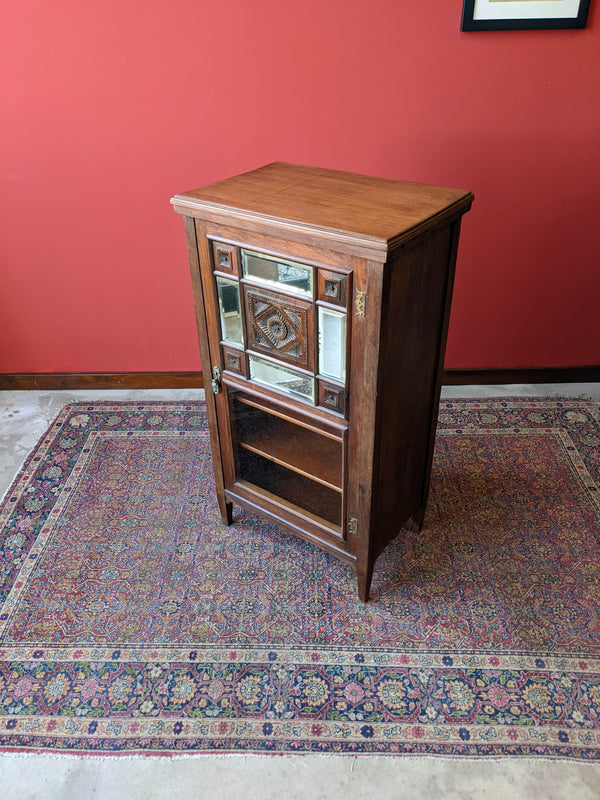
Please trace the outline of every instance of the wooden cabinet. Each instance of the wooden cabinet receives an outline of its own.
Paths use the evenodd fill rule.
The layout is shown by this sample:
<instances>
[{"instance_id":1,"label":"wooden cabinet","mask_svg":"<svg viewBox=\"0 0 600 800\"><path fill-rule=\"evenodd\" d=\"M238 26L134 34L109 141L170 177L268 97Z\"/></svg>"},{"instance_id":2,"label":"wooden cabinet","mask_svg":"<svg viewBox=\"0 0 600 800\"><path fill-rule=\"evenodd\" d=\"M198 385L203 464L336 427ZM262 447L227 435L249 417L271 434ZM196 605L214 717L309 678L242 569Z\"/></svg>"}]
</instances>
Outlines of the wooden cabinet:
<instances>
[{"instance_id":1,"label":"wooden cabinet","mask_svg":"<svg viewBox=\"0 0 600 800\"><path fill-rule=\"evenodd\" d=\"M231 524L233 503L257 512L351 564L357 573L359 598L367 601L375 560L409 519L419 528L424 523L460 222L474 199L469 192L276 162L245 174L173 197L174 210L184 215L206 392L218 500L223 520Z\"/></svg>"}]
</instances>

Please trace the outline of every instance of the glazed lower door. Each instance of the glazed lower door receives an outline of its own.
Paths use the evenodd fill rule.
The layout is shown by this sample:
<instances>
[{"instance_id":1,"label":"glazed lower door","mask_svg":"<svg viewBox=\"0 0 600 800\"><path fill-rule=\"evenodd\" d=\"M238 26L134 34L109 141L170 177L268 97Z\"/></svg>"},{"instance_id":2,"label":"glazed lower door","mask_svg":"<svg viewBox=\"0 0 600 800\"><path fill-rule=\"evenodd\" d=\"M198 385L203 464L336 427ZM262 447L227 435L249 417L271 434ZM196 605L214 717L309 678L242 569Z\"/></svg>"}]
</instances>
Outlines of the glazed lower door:
<instances>
[{"instance_id":1,"label":"glazed lower door","mask_svg":"<svg viewBox=\"0 0 600 800\"><path fill-rule=\"evenodd\" d=\"M230 393L229 408L234 454L236 485L246 486L278 504L291 515L297 512L324 526L331 533L341 537L342 524L344 459L344 432L320 429L301 419L295 418L286 410L265 405L261 400L240 392Z\"/></svg>"}]
</instances>

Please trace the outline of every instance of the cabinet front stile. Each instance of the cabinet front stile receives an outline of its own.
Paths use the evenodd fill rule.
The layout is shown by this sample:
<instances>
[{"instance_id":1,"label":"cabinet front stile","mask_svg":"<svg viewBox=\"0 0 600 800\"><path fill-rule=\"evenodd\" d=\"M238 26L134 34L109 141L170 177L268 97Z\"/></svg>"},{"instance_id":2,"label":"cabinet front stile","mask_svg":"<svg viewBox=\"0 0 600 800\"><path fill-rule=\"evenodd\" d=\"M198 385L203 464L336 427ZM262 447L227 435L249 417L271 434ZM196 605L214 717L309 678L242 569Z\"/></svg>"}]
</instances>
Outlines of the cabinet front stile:
<instances>
[{"instance_id":1,"label":"cabinet front stile","mask_svg":"<svg viewBox=\"0 0 600 800\"><path fill-rule=\"evenodd\" d=\"M347 440L347 424L340 413L335 414L316 406L320 399L315 390L311 402L255 380L246 368L232 372L228 369L228 352L239 352L240 362L252 359L262 360L273 369L286 370L301 377L311 371L316 376L316 334L308 327L306 363L296 367L294 354L276 361L260 339L254 344L253 335L261 325L274 334L278 344L276 324L284 326L287 320L279 312L299 321L304 313L313 321L316 317L315 300L294 300L293 293L279 295L271 289L264 289L238 276L239 297L243 343L228 345L223 353L225 332L221 303L216 283L223 271L214 259L214 245L211 233L202 219L195 222L197 258L196 278L194 287L203 318L202 352L207 402L210 406L213 453L218 452L217 480L219 503L224 521L230 524L232 502L265 512L278 524L288 528L352 563L354 559L343 542L346 495L345 489ZM248 312L248 297L251 293L264 317L257 320ZM221 372L219 391L214 395L210 382L214 366ZM245 254L243 230L237 236L236 254ZM308 267L314 275L315 293L317 267Z\"/></svg>"},{"instance_id":2,"label":"cabinet front stile","mask_svg":"<svg viewBox=\"0 0 600 800\"><path fill-rule=\"evenodd\" d=\"M373 551L370 533L374 493L375 447L377 392L384 264L358 260L354 275L354 289L352 323L350 405L348 449L353 457L349 460L346 484L347 506L347 546L356 559L356 568L359 596L365 603L368 599L370 585L376 555Z\"/></svg>"},{"instance_id":3,"label":"cabinet front stile","mask_svg":"<svg viewBox=\"0 0 600 800\"><path fill-rule=\"evenodd\" d=\"M184 218L194 300L200 351L203 372L206 377L211 374L214 361L214 352L218 353L218 345L215 351L209 332L214 331L214 304L211 293L211 283L204 284L202 263L207 264L206 241L200 222L191 217ZM219 411L216 396L211 392L209 380L205 379L205 394L215 480L217 499L223 522L231 525L233 504L227 501L225 495L224 465L223 464L220 427L218 421Z\"/></svg>"},{"instance_id":4,"label":"cabinet front stile","mask_svg":"<svg viewBox=\"0 0 600 800\"><path fill-rule=\"evenodd\" d=\"M229 393L227 385L222 379L224 368L221 356L221 327L217 294L213 270L212 250L205 223L201 220L196 220L201 274L205 297L205 305L207 316L208 332L211 361L205 373L212 379L214 366L219 369L218 393L214 393L208 380L206 382L206 394L212 394L215 405L224 482L224 490L231 486L236 478L233 437L229 407ZM224 521L231 525L231 521L228 516Z\"/></svg>"}]
</instances>

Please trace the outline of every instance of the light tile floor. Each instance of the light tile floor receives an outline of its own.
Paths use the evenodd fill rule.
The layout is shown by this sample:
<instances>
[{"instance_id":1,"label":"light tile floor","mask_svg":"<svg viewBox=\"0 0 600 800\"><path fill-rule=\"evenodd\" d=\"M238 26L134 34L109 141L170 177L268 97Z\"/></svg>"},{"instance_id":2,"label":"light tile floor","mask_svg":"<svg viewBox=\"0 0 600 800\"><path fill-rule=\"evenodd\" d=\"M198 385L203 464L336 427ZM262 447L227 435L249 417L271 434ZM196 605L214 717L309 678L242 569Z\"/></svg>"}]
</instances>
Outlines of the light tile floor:
<instances>
[{"instance_id":1,"label":"light tile floor","mask_svg":"<svg viewBox=\"0 0 600 800\"><path fill-rule=\"evenodd\" d=\"M94 797L103 800L154 800L187 796L191 800L276 800L338 800L372 800L398 800L406 798L417 800L600 800L600 766L535 760L510 760L469 761L462 759L329 756L294 756L206 755L169 759L142 757L138 758L31 756L0 755L0 800L65 800ZM76 401L143 399L200 399L202 390L142 391L112 391L0 392L0 497L4 494L29 452L64 405ZM600 384L563 384L559 385L532 385L444 387L443 398L527 395L600 398Z\"/></svg>"}]
</instances>

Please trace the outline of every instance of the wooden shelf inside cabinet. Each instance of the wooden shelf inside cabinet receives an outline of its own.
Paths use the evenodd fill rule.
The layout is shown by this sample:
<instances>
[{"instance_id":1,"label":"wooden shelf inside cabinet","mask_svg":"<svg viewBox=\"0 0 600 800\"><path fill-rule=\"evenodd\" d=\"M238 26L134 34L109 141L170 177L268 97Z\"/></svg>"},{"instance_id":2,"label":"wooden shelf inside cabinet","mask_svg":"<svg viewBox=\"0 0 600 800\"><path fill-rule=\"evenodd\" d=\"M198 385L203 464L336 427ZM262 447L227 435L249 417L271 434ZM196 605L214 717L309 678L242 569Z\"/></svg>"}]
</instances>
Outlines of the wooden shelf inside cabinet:
<instances>
[{"instance_id":1,"label":"wooden shelf inside cabinet","mask_svg":"<svg viewBox=\"0 0 600 800\"><path fill-rule=\"evenodd\" d=\"M287 469L283 466L249 451L243 451L240 455L240 480L266 492L274 498L279 498L285 505L294 507L301 514L306 513L340 529L341 524L341 498L339 493L315 481L308 477Z\"/></svg>"},{"instance_id":2,"label":"wooden shelf inside cabinet","mask_svg":"<svg viewBox=\"0 0 600 800\"><path fill-rule=\"evenodd\" d=\"M425 518L461 218L470 208L474 195L466 191L277 162L172 198L175 210L184 216L204 374L213 380L206 397L218 502L224 522L231 523L233 501L265 516L349 562L356 569L359 598L368 600L375 559L410 520L419 531Z\"/></svg>"},{"instance_id":3,"label":"wooden shelf inside cabinet","mask_svg":"<svg viewBox=\"0 0 600 800\"><path fill-rule=\"evenodd\" d=\"M342 493L342 442L279 417L236 399L233 412L236 429L236 436L239 447L244 448L310 479L337 492Z\"/></svg>"}]
</instances>

